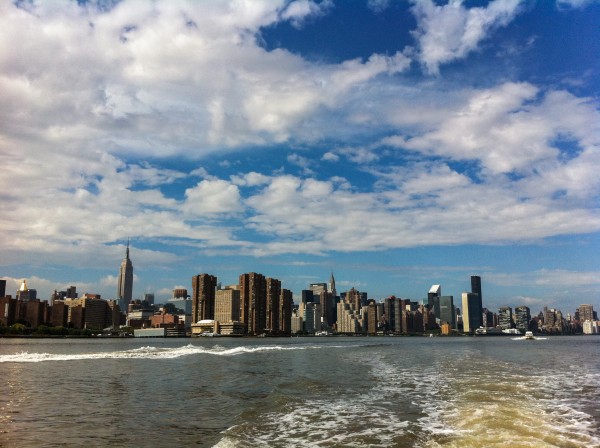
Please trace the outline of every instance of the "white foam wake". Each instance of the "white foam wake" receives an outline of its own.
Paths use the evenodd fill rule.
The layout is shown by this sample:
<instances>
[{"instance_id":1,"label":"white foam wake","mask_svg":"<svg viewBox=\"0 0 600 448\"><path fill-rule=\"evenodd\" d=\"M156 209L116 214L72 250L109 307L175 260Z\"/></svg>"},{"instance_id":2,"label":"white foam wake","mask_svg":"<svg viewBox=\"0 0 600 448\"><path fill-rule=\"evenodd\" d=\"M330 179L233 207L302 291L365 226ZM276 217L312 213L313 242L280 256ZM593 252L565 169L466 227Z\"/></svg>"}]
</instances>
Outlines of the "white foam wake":
<instances>
[{"instance_id":1,"label":"white foam wake","mask_svg":"<svg viewBox=\"0 0 600 448\"><path fill-rule=\"evenodd\" d=\"M48 361L66 361L108 359L169 359L202 354L220 356L234 356L243 354L276 351L299 350L330 348L344 348L355 347L356 345L274 345L223 347L218 345L210 348L189 344L183 347L171 348L165 348L150 346L142 347L129 350L104 352L64 354L52 353L35 353L23 352L12 354L0 355L0 363L34 363Z\"/></svg>"}]
</instances>

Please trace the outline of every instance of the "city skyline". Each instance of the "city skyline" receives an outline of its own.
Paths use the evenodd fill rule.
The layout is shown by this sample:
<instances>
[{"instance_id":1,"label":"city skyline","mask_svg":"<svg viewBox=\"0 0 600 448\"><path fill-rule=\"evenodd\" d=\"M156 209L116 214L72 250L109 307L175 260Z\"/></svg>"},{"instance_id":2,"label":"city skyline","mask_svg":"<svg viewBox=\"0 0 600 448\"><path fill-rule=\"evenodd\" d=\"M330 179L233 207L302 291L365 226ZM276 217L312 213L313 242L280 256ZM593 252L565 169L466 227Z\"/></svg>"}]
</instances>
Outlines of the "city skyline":
<instances>
[{"instance_id":1,"label":"city skyline","mask_svg":"<svg viewBox=\"0 0 600 448\"><path fill-rule=\"evenodd\" d=\"M592 1L366 1L133 2L117 1L9 2L1 3L0 92L0 202L6 212L0 222L0 274L12 285L26 278L42 299L73 284L80 290L113 299L119 283L118 264L129 245L134 262L133 299L151 292L162 302L178 286L190 289L189 278L206 271L227 285L236 283L241 272L256 272L279 280L297 296L306 284L325 281L333 270L339 292L353 287L379 299L395 294L419 301L435 283L456 300L470 288L469 277L483 277L484 307L519 306L573 310L581 303L597 303L600 296L600 176L600 28L600 3Z\"/></svg>"}]
</instances>

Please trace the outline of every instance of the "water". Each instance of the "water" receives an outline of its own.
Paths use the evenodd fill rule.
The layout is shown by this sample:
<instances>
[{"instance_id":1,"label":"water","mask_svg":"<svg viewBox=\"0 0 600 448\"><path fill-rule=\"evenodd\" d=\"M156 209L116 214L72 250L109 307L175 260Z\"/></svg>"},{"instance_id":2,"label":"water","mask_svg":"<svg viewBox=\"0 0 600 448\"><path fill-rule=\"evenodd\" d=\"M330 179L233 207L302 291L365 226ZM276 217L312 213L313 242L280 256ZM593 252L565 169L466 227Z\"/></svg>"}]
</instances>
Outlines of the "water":
<instances>
[{"instance_id":1,"label":"water","mask_svg":"<svg viewBox=\"0 0 600 448\"><path fill-rule=\"evenodd\" d=\"M0 446L76 446L339 447L600 447L600 337L554 337L531 342L507 337L488 338L350 337L259 339L204 338L196 339L0 339Z\"/></svg>"}]
</instances>

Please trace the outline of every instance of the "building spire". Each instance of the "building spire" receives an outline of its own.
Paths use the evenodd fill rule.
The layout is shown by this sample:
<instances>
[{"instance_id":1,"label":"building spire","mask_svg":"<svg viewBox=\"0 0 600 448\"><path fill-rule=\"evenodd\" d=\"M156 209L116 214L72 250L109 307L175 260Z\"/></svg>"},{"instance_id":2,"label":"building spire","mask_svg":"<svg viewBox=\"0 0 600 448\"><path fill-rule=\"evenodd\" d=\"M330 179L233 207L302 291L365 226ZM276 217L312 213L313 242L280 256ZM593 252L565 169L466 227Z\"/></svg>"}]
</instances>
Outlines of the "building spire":
<instances>
[{"instance_id":1,"label":"building spire","mask_svg":"<svg viewBox=\"0 0 600 448\"><path fill-rule=\"evenodd\" d=\"M129 259L129 236L128 238L126 252L126 259Z\"/></svg>"}]
</instances>

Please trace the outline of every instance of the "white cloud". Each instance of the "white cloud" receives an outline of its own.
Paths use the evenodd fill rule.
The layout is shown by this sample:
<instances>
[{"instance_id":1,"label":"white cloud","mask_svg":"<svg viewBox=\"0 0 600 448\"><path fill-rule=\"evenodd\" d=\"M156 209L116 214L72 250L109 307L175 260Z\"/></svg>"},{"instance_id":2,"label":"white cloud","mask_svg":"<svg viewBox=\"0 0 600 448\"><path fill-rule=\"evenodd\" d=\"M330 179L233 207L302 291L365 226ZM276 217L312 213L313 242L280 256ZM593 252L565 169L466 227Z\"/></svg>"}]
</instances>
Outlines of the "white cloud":
<instances>
[{"instance_id":1,"label":"white cloud","mask_svg":"<svg viewBox=\"0 0 600 448\"><path fill-rule=\"evenodd\" d=\"M5 37L0 42L0 197L7 212L0 222L0 244L4 262L40 262L111 266L122 257L122 247L112 245L130 236L217 253L270 253L370 250L430 244L493 243L599 230L599 218L593 201L598 190L599 116L595 102L561 91L543 90L529 83L507 83L486 89L449 90L435 79L409 85L398 75L411 65L410 51L333 63L311 62L284 50L267 51L258 44L261 28L286 20L297 21L319 16L329 6L306 1L290 3L282 1L160 2L122 2L102 11L91 4L48 2L26 4L29 12L10 3L0 3L0 26ZM349 173L331 172L331 178L322 180L258 172L258 167L242 167L226 181L200 167L193 170L161 169L160 160L185 160L186 168L211 152L256 150L256 145L300 142L302 146L330 139L341 147L327 152L320 159L334 163L344 156L374 177L374 192ZM518 11L517 2L495 0L485 8L466 9L459 1L439 7L428 1L415 4L421 60L432 72L441 64L468 54L496 27L506 25ZM384 155L379 145L350 146L354 135L364 141L395 133L383 143L412 152L394 168L393 149ZM158 265L182 259L171 253L139 249L135 257L139 263ZM303 176L312 176L316 160L293 152L287 161L305 169ZM465 160L477 165L470 177L450 163ZM562 139L572 140L579 150L567 155L556 142ZM265 244L251 242L251 232L258 232ZM446 29L455 32L457 41L443 33Z\"/></svg>"},{"instance_id":2,"label":"white cloud","mask_svg":"<svg viewBox=\"0 0 600 448\"><path fill-rule=\"evenodd\" d=\"M253 171L251 172L231 177L232 182L234 185L251 187L263 185L269 183L270 179L268 176Z\"/></svg>"},{"instance_id":3,"label":"white cloud","mask_svg":"<svg viewBox=\"0 0 600 448\"><path fill-rule=\"evenodd\" d=\"M389 0L368 0L367 3L368 8L377 13L380 13L384 11L389 7Z\"/></svg>"},{"instance_id":4,"label":"white cloud","mask_svg":"<svg viewBox=\"0 0 600 448\"><path fill-rule=\"evenodd\" d=\"M594 3L598 3L598 0L557 0L557 2L556 3L559 9L570 8L582 8Z\"/></svg>"},{"instance_id":5,"label":"white cloud","mask_svg":"<svg viewBox=\"0 0 600 448\"><path fill-rule=\"evenodd\" d=\"M294 0L281 12L281 18L285 20L289 20L294 27L301 28L304 22L312 18L318 18L323 16L328 13L329 10L334 7L333 1L329 0L324 0L319 3L309 0Z\"/></svg>"},{"instance_id":6,"label":"white cloud","mask_svg":"<svg viewBox=\"0 0 600 448\"><path fill-rule=\"evenodd\" d=\"M549 91L539 99L540 93L536 87L527 83L506 83L494 88L471 93L465 105L457 107L435 130L411 138L395 137L384 139L383 143L458 160L479 160L486 170L493 174L517 172L523 174L533 172L544 172L549 165L553 165L552 173L556 171L556 163L561 156L561 150L556 144L556 140L566 137L577 141L593 155L600 144L600 114L593 103L589 100L575 97L567 92Z\"/></svg>"},{"instance_id":7,"label":"white cloud","mask_svg":"<svg viewBox=\"0 0 600 448\"><path fill-rule=\"evenodd\" d=\"M186 189L185 193L186 199L182 209L192 216L204 216L205 214L240 212L240 194L237 186L224 180L218 180L204 180L200 182L193 188Z\"/></svg>"},{"instance_id":8,"label":"white cloud","mask_svg":"<svg viewBox=\"0 0 600 448\"><path fill-rule=\"evenodd\" d=\"M417 18L418 29L413 33L419 44L419 58L429 74L439 74L439 65L463 58L477 49L481 41L485 39L490 32L499 27L506 26L518 13L521 0L494 0L485 7L464 8L462 0L450 0L444 5L437 5L431 0L414 0L413 12Z\"/></svg>"},{"instance_id":9,"label":"white cloud","mask_svg":"<svg viewBox=\"0 0 600 448\"><path fill-rule=\"evenodd\" d=\"M329 151L322 156L321 160L326 161L332 162L336 162L339 161L339 156L333 152Z\"/></svg>"}]
</instances>

